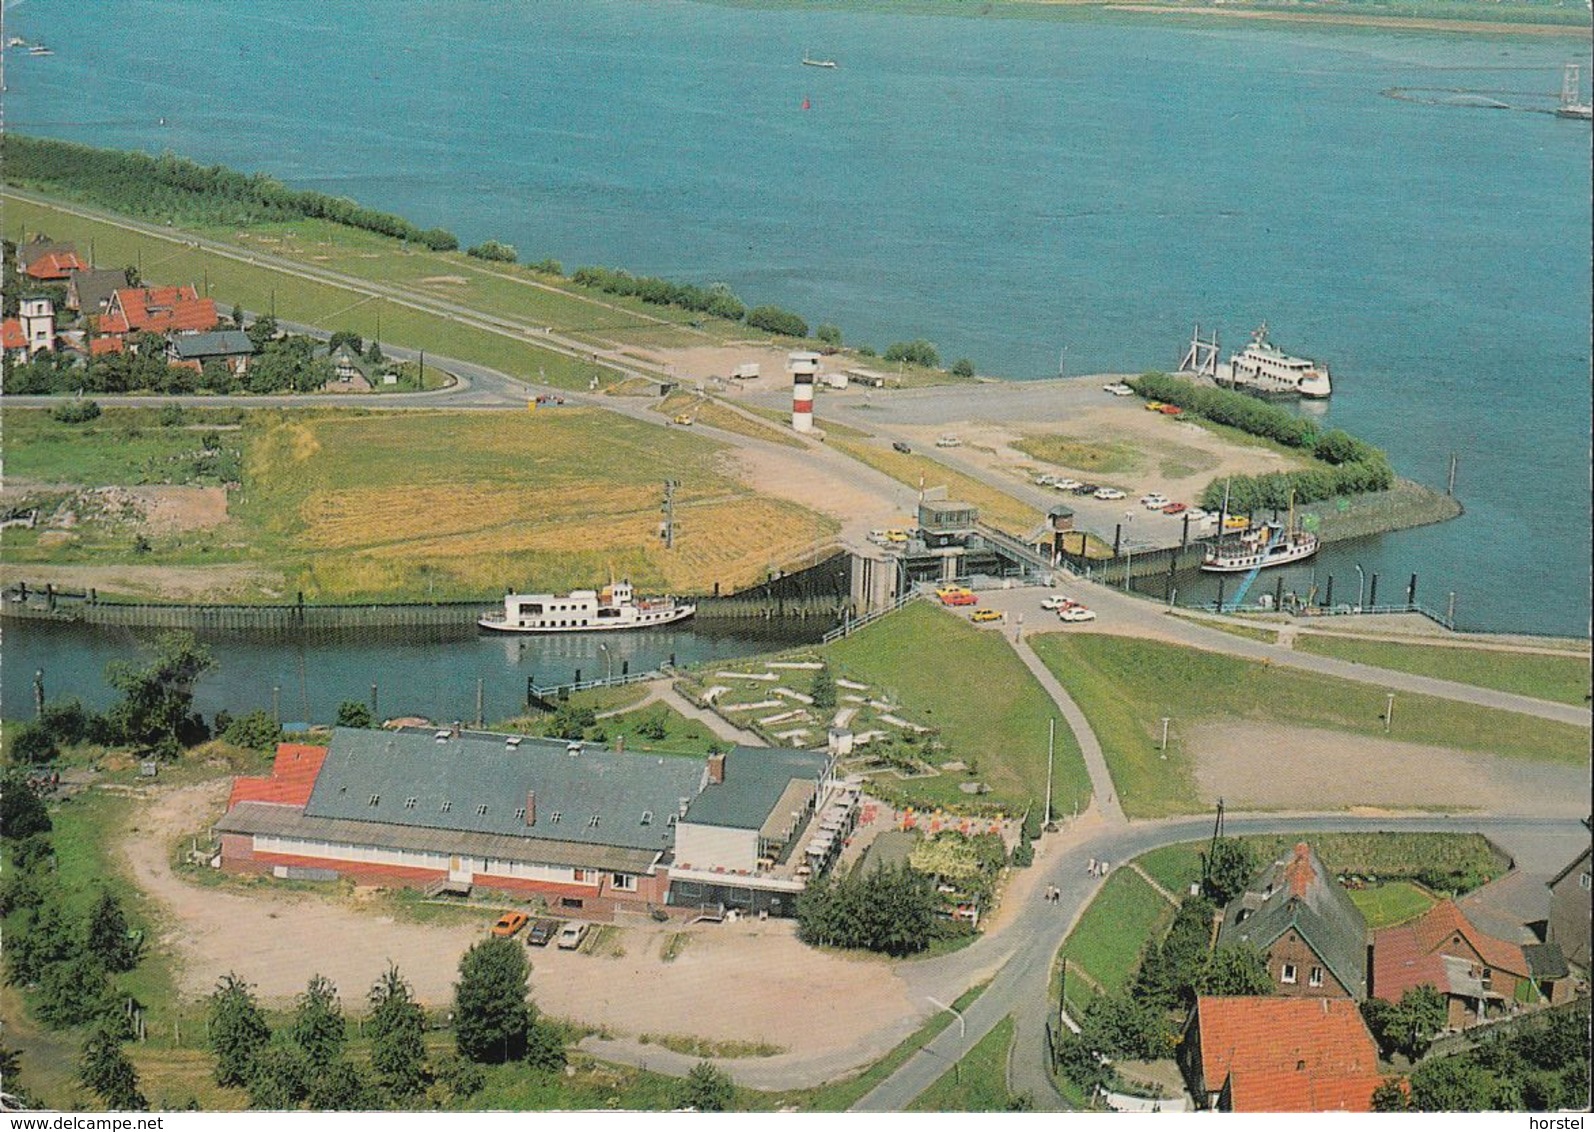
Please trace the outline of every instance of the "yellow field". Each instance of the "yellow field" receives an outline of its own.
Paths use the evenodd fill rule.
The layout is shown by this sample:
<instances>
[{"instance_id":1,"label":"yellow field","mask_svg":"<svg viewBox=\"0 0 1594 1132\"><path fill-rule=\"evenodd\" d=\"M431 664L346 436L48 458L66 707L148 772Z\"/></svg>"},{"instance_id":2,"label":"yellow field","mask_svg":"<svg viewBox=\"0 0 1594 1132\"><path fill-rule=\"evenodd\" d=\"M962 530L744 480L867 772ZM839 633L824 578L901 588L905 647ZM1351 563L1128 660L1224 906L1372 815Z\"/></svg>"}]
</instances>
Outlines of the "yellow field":
<instances>
[{"instance_id":1,"label":"yellow field","mask_svg":"<svg viewBox=\"0 0 1594 1132\"><path fill-rule=\"evenodd\" d=\"M1041 511L980 481L951 469L927 457L916 454L907 455L844 437L832 437L827 444L873 467L894 479L913 488L945 486L951 498L976 505L983 521L1017 536L1023 536L1046 520Z\"/></svg>"},{"instance_id":2,"label":"yellow field","mask_svg":"<svg viewBox=\"0 0 1594 1132\"><path fill-rule=\"evenodd\" d=\"M596 410L564 408L520 412L267 413L251 426L244 489L236 503L237 518L260 556L286 561L290 584L317 600L357 600L401 594L443 597L480 596L510 588L568 589L624 575L643 587L689 592L739 588L803 558L836 529L835 522L792 503L761 497L725 471L725 446L687 428L660 429ZM666 551L660 536L664 480L677 480L675 548Z\"/></svg>"}]
</instances>

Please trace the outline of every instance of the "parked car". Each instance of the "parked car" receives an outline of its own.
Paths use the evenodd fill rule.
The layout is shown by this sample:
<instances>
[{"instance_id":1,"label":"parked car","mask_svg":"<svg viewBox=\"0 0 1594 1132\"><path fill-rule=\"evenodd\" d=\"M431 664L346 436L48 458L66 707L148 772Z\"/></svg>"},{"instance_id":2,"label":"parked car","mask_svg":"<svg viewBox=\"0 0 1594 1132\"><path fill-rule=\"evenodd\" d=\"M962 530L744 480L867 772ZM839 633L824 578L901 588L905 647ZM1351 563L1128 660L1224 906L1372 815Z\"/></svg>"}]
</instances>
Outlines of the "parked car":
<instances>
[{"instance_id":1,"label":"parked car","mask_svg":"<svg viewBox=\"0 0 1594 1132\"><path fill-rule=\"evenodd\" d=\"M1051 595L1041 600L1041 606L1043 610L1053 611L1067 608L1076 604L1075 602L1063 595Z\"/></svg>"},{"instance_id":2,"label":"parked car","mask_svg":"<svg viewBox=\"0 0 1594 1132\"><path fill-rule=\"evenodd\" d=\"M1077 495L1092 495L1099 490L1100 486L1092 483L1081 483L1072 489L1073 493Z\"/></svg>"},{"instance_id":3,"label":"parked car","mask_svg":"<svg viewBox=\"0 0 1594 1132\"><path fill-rule=\"evenodd\" d=\"M1244 516L1230 515L1224 521L1223 525L1226 530L1244 530L1250 526L1250 521L1248 517Z\"/></svg>"},{"instance_id":4,"label":"parked car","mask_svg":"<svg viewBox=\"0 0 1594 1132\"><path fill-rule=\"evenodd\" d=\"M893 449L900 453L907 454L911 453L911 447L903 441L894 441L892 445Z\"/></svg>"},{"instance_id":5,"label":"parked car","mask_svg":"<svg viewBox=\"0 0 1594 1132\"><path fill-rule=\"evenodd\" d=\"M1061 491L1072 491L1076 489L1080 486L1080 481L1070 478L1063 478L1055 479L1052 486Z\"/></svg>"},{"instance_id":6,"label":"parked car","mask_svg":"<svg viewBox=\"0 0 1594 1132\"><path fill-rule=\"evenodd\" d=\"M937 598L946 606L971 606L978 604L978 598L973 592L961 587L947 587L936 591Z\"/></svg>"},{"instance_id":7,"label":"parked car","mask_svg":"<svg viewBox=\"0 0 1594 1132\"><path fill-rule=\"evenodd\" d=\"M1165 403L1155 400L1150 400L1145 403L1144 408L1148 411L1160 411Z\"/></svg>"},{"instance_id":8,"label":"parked car","mask_svg":"<svg viewBox=\"0 0 1594 1132\"><path fill-rule=\"evenodd\" d=\"M694 423L694 418L689 414L684 413L674 416L674 423L678 425L689 426Z\"/></svg>"},{"instance_id":9,"label":"parked car","mask_svg":"<svg viewBox=\"0 0 1594 1132\"><path fill-rule=\"evenodd\" d=\"M588 933L589 925L584 922L572 921L565 924L557 936L557 949L572 950L579 948Z\"/></svg>"},{"instance_id":10,"label":"parked car","mask_svg":"<svg viewBox=\"0 0 1594 1132\"><path fill-rule=\"evenodd\" d=\"M490 930L493 935L508 938L517 933L530 920L527 913L516 911L511 911L503 914Z\"/></svg>"},{"instance_id":11,"label":"parked car","mask_svg":"<svg viewBox=\"0 0 1594 1132\"><path fill-rule=\"evenodd\" d=\"M1043 473L1036 476L1033 481L1036 485L1045 486L1054 486L1057 482L1057 477L1049 473Z\"/></svg>"},{"instance_id":12,"label":"parked car","mask_svg":"<svg viewBox=\"0 0 1594 1132\"><path fill-rule=\"evenodd\" d=\"M975 622L986 622L1001 621L1005 619L1005 614L999 611L991 609L981 609L975 611L972 615L971 620Z\"/></svg>"},{"instance_id":13,"label":"parked car","mask_svg":"<svg viewBox=\"0 0 1594 1132\"><path fill-rule=\"evenodd\" d=\"M935 443L937 447L946 448L951 448L960 447L962 443L961 439L957 436L952 434L946 434L939 437Z\"/></svg>"},{"instance_id":14,"label":"parked car","mask_svg":"<svg viewBox=\"0 0 1594 1132\"><path fill-rule=\"evenodd\" d=\"M561 925L559 921L551 919L538 919L531 925L526 941L528 946L544 947L554 939L558 933Z\"/></svg>"},{"instance_id":15,"label":"parked car","mask_svg":"<svg viewBox=\"0 0 1594 1132\"><path fill-rule=\"evenodd\" d=\"M1102 386L1103 390L1115 396L1128 396L1133 394L1133 389L1125 383L1119 382L1113 382Z\"/></svg>"},{"instance_id":16,"label":"parked car","mask_svg":"<svg viewBox=\"0 0 1594 1132\"><path fill-rule=\"evenodd\" d=\"M885 538L888 543L900 544L908 542L908 536L906 532L898 529L892 529L885 532Z\"/></svg>"},{"instance_id":17,"label":"parked car","mask_svg":"<svg viewBox=\"0 0 1594 1132\"><path fill-rule=\"evenodd\" d=\"M1093 493L1095 498L1103 500L1117 500L1125 498L1125 493L1119 489L1105 486L1099 488Z\"/></svg>"},{"instance_id":18,"label":"parked car","mask_svg":"<svg viewBox=\"0 0 1594 1132\"><path fill-rule=\"evenodd\" d=\"M1189 507L1185 513L1191 521L1198 521L1206 519L1210 517L1209 512L1199 507Z\"/></svg>"},{"instance_id":19,"label":"parked car","mask_svg":"<svg viewBox=\"0 0 1594 1132\"><path fill-rule=\"evenodd\" d=\"M1187 505L1181 502L1169 502L1161 508L1163 513L1169 515L1178 515L1187 511Z\"/></svg>"},{"instance_id":20,"label":"parked car","mask_svg":"<svg viewBox=\"0 0 1594 1132\"><path fill-rule=\"evenodd\" d=\"M1183 410L1179 406L1168 404L1163 404L1158 410L1161 414L1169 416L1177 416L1182 414Z\"/></svg>"},{"instance_id":21,"label":"parked car","mask_svg":"<svg viewBox=\"0 0 1594 1132\"><path fill-rule=\"evenodd\" d=\"M1082 606L1075 605L1058 610L1059 620L1066 623L1085 622L1096 620L1096 614L1091 610Z\"/></svg>"},{"instance_id":22,"label":"parked car","mask_svg":"<svg viewBox=\"0 0 1594 1132\"><path fill-rule=\"evenodd\" d=\"M1139 500L1140 504L1149 510L1159 510L1166 506L1169 502L1166 496L1160 493L1153 492L1143 496Z\"/></svg>"}]
</instances>

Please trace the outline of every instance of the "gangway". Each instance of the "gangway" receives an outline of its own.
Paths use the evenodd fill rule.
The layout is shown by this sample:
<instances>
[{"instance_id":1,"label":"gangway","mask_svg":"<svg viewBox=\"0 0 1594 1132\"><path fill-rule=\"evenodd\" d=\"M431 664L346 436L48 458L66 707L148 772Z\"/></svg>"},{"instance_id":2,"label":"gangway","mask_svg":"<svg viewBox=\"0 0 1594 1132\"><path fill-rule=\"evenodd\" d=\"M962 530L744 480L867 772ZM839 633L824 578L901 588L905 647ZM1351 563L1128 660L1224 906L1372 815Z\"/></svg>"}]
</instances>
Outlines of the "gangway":
<instances>
[{"instance_id":1,"label":"gangway","mask_svg":"<svg viewBox=\"0 0 1594 1132\"><path fill-rule=\"evenodd\" d=\"M1267 530L1267 535L1259 550L1258 562L1245 576L1235 594L1233 600L1235 608L1239 608L1243 601L1248 591L1266 560L1267 551L1278 532L1275 527L1269 526Z\"/></svg>"}]
</instances>

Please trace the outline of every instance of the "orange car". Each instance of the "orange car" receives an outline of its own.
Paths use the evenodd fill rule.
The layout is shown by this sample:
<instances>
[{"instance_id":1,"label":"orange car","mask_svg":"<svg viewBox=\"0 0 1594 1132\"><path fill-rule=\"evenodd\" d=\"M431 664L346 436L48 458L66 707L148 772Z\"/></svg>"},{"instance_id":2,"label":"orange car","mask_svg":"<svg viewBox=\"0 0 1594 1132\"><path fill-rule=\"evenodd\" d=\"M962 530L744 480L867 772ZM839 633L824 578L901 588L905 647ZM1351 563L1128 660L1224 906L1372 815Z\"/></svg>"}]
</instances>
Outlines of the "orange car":
<instances>
[{"instance_id":1,"label":"orange car","mask_svg":"<svg viewBox=\"0 0 1594 1132\"><path fill-rule=\"evenodd\" d=\"M525 912L511 911L503 914L491 929L493 935L507 938L516 934L528 921L529 917Z\"/></svg>"}]
</instances>

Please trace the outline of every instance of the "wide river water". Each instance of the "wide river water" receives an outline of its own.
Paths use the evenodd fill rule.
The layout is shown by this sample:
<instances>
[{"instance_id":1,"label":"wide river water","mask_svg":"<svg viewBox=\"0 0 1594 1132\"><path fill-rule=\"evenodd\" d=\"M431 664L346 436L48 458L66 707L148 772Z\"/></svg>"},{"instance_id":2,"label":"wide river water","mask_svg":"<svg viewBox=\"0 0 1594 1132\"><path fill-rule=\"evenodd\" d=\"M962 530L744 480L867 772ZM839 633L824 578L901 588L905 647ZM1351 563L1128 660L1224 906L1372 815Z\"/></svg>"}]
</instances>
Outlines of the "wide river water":
<instances>
[{"instance_id":1,"label":"wide river water","mask_svg":"<svg viewBox=\"0 0 1594 1132\"><path fill-rule=\"evenodd\" d=\"M319 5L281 0L226 4L125 0L109 20L99 6L27 0L9 5L6 32L51 45L49 58L8 52L6 125L25 132L182 155L273 175L456 230L463 241L503 238L524 255L728 284L749 303L774 302L875 346L920 336L990 372L1020 378L1069 373L1172 368L1197 320L1235 347L1264 318L1280 345L1330 362L1337 386L1327 419L1387 449L1403 475L1440 487L1455 452L1464 518L1325 552L1316 568L1338 575L1336 600L1351 600L1359 564L1394 598L1418 571L1421 601L1442 610L1453 590L1462 627L1585 635L1590 625L1590 126L1548 115L1566 60L1591 68L1588 38L1496 36L1101 16L1028 19L855 10L593 0L510 4L413 2ZM834 70L802 66L804 53L837 60ZM1385 96L1395 88L1421 88L1416 102Z\"/></svg>"}]
</instances>

